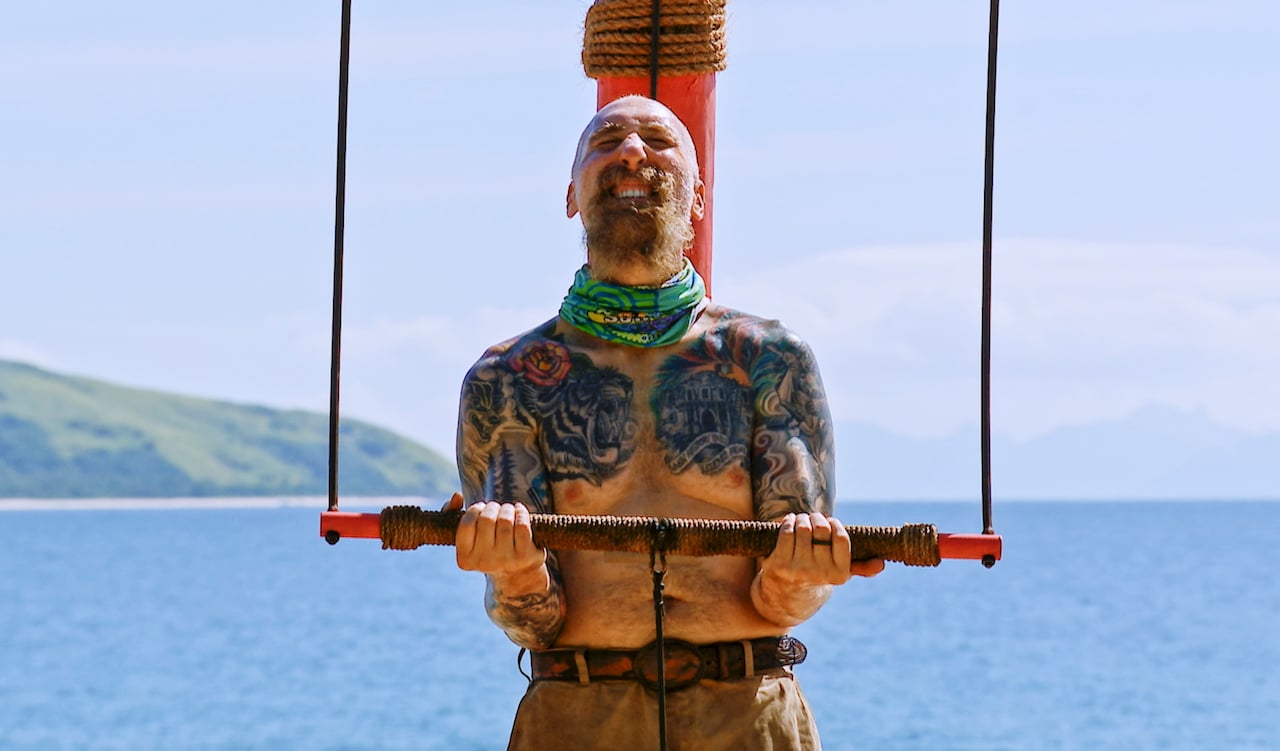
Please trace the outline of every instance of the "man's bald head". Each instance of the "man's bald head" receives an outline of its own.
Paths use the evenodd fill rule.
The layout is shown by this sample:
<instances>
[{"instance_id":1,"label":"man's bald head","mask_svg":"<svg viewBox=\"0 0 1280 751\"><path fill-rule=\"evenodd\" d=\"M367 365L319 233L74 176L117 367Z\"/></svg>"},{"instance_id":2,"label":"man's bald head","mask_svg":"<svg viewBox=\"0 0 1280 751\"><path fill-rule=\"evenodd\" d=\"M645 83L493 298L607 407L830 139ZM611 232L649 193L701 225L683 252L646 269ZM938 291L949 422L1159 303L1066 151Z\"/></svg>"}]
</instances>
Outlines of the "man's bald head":
<instances>
[{"instance_id":1,"label":"man's bald head","mask_svg":"<svg viewBox=\"0 0 1280 751\"><path fill-rule=\"evenodd\" d=\"M571 174L576 175L588 144L594 135L614 128L625 127L624 123L635 120L642 124L669 129L679 143L680 151L686 156L689 165L696 174L699 166L696 147L688 129L675 113L659 101L637 94L621 96L602 107L589 122L582 133L578 142Z\"/></svg>"}]
</instances>

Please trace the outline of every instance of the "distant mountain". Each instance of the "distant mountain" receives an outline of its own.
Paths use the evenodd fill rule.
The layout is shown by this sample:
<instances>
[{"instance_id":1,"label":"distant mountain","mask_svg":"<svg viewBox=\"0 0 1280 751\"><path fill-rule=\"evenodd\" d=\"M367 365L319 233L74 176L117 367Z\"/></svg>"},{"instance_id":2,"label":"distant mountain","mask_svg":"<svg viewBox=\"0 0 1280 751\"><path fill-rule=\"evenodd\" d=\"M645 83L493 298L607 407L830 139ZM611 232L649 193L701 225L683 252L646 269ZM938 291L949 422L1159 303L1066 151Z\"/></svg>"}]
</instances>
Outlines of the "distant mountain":
<instances>
[{"instance_id":1,"label":"distant mountain","mask_svg":"<svg viewBox=\"0 0 1280 751\"><path fill-rule=\"evenodd\" d=\"M1023 442L996 434L992 441L992 484L995 497L1009 499L1280 499L1280 433L1252 434L1219 425L1203 413L1150 405L1122 419L1061 428ZM960 499L980 497L980 438L976 427L934 439L907 438L872 426L844 423L837 425L837 492L842 499Z\"/></svg>"},{"instance_id":2,"label":"distant mountain","mask_svg":"<svg viewBox=\"0 0 1280 751\"><path fill-rule=\"evenodd\" d=\"M119 497L137 498L288 495L326 495L328 469L328 415L214 401L123 387L95 380L58 374L28 365L0 360L0 497L53 498ZM386 430L355 420L343 420L339 427L340 496L445 496L457 486L454 464L433 451Z\"/></svg>"}]
</instances>

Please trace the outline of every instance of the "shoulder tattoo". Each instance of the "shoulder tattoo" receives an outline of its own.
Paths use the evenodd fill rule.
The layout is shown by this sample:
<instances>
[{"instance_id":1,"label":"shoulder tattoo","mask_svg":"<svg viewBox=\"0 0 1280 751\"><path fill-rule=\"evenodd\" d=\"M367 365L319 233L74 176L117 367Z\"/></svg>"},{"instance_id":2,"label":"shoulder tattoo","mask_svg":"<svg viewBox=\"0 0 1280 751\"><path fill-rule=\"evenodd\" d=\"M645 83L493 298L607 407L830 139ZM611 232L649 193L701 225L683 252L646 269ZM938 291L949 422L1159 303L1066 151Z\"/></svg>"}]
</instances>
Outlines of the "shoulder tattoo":
<instances>
[{"instance_id":1,"label":"shoulder tattoo","mask_svg":"<svg viewBox=\"0 0 1280 751\"><path fill-rule=\"evenodd\" d=\"M832 512L834 503L834 448L830 411L816 363L809 346L792 335L780 330L779 335L765 340L752 368L752 379L756 389L757 423L753 440L753 479L756 489L759 516L772 519L788 512Z\"/></svg>"},{"instance_id":2,"label":"shoulder tattoo","mask_svg":"<svg viewBox=\"0 0 1280 751\"><path fill-rule=\"evenodd\" d=\"M464 426L480 445L485 464L502 458L497 450L499 431L526 435L525 452L531 452L548 479L583 479L598 485L618 471L630 459L635 447L635 424L632 415L633 381L615 369L598 367L586 355L571 352L549 326L515 341L512 346L487 358L490 368L473 368L463 392ZM545 494L545 488L535 488L535 492Z\"/></svg>"}]
</instances>

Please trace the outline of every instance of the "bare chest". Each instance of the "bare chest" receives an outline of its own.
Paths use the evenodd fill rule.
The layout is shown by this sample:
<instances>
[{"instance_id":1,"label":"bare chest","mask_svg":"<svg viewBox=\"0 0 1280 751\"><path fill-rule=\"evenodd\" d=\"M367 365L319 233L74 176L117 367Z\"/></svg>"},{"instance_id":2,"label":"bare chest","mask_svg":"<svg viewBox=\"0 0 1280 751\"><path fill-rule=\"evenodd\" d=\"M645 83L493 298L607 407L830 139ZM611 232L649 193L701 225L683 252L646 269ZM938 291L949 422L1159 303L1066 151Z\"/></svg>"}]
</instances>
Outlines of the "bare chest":
<instances>
[{"instance_id":1,"label":"bare chest","mask_svg":"<svg viewBox=\"0 0 1280 751\"><path fill-rule=\"evenodd\" d=\"M751 472L752 391L743 371L732 364L680 354L663 357L577 359L563 386L538 409L536 433L555 508L558 513L664 515L693 515L705 517L748 518L752 516Z\"/></svg>"}]
</instances>

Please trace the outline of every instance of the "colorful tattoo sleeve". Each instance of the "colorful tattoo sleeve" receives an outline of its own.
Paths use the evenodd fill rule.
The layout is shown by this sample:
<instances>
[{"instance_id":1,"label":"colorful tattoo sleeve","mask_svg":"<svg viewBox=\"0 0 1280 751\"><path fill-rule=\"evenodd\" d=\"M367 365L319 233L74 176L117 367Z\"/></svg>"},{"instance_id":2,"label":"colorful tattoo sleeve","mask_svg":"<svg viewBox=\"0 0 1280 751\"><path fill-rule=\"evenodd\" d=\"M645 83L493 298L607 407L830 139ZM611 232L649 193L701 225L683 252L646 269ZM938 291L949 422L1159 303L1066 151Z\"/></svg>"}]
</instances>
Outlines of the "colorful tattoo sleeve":
<instances>
[{"instance_id":1,"label":"colorful tattoo sleeve","mask_svg":"<svg viewBox=\"0 0 1280 751\"><path fill-rule=\"evenodd\" d=\"M792 512L811 512L832 513L834 506L834 446L829 408L815 359L808 345L779 326L774 335L766 337L753 364L751 378L754 390L755 412L752 440L752 473L759 519L774 519Z\"/></svg>"},{"instance_id":2,"label":"colorful tattoo sleeve","mask_svg":"<svg viewBox=\"0 0 1280 751\"><path fill-rule=\"evenodd\" d=\"M520 392L529 375L511 369L511 352L501 346L488 352L468 373L463 384L458 425L457 458L463 494L467 502L486 500L523 503L534 513L554 513L554 503L549 492L546 469L537 444L537 426L532 414L522 404ZM554 556L548 553L547 562L550 585L546 592L508 598L496 589L492 579L488 580L485 603L489 618L517 644L531 648L550 647L564 620L565 608L562 583ZM537 379L555 378L558 365L543 359L526 365Z\"/></svg>"}]
</instances>

